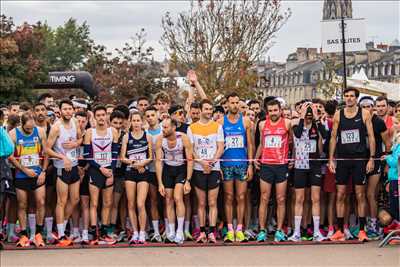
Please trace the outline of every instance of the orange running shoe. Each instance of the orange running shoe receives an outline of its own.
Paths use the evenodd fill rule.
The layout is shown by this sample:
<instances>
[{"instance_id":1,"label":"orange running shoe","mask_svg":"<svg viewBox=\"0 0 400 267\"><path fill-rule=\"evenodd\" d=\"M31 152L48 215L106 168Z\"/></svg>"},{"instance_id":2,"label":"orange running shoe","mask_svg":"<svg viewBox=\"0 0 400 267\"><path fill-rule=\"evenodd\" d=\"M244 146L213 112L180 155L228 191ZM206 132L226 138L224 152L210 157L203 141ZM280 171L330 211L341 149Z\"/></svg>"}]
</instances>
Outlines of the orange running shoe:
<instances>
[{"instance_id":1,"label":"orange running shoe","mask_svg":"<svg viewBox=\"0 0 400 267\"><path fill-rule=\"evenodd\" d=\"M360 230L358 236L358 240L361 242L366 242L368 241L368 237L366 232L364 231L366 230Z\"/></svg>"},{"instance_id":2,"label":"orange running shoe","mask_svg":"<svg viewBox=\"0 0 400 267\"><path fill-rule=\"evenodd\" d=\"M19 247L28 247L30 246L30 242L28 237L26 235L22 235L19 240L19 241L16 246Z\"/></svg>"},{"instance_id":3,"label":"orange running shoe","mask_svg":"<svg viewBox=\"0 0 400 267\"><path fill-rule=\"evenodd\" d=\"M57 242L57 246L62 247L64 247L71 246L73 243L70 239L64 236L65 237L60 238L58 244Z\"/></svg>"},{"instance_id":4,"label":"orange running shoe","mask_svg":"<svg viewBox=\"0 0 400 267\"><path fill-rule=\"evenodd\" d=\"M45 245L44 241L43 240L42 236L39 232L38 234L36 234L34 239L33 242L34 243L36 247L44 247Z\"/></svg>"},{"instance_id":5,"label":"orange running shoe","mask_svg":"<svg viewBox=\"0 0 400 267\"><path fill-rule=\"evenodd\" d=\"M334 235L330 237L330 240L333 241L345 241L345 239L346 239L344 234L341 230L337 230L334 234Z\"/></svg>"},{"instance_id":6,"label":"orange running shoe","mask_svg":"<svg viewBox=\"0 0 400 267\"><path fill-rule=\"evenodd\" d=\"M196 240L196 243L207 243L207 238L205 233L203 232L202 231Z\"/></svg>"}]
</instances>

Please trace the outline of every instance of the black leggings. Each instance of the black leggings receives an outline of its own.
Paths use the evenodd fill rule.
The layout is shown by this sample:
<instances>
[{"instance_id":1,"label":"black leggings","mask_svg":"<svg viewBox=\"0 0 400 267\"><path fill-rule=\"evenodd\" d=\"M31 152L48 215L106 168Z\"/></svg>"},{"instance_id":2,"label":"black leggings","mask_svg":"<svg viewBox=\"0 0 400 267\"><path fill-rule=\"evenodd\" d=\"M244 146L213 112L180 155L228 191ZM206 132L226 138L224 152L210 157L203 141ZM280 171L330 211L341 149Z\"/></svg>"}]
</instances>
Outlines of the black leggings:
<instances>
[{"instance_id":1,"label":"black leggings","mask_svg":"<svg viewBox=\"0 0 400 267\"><path fill-rule=\"evenodd\" d=\"M390 181L389 188L389 201L390 213L393 219L395 219L398 221L400 220L399 215L399 181L395 180L394 181Z\"/></svg>"}]
</instances>

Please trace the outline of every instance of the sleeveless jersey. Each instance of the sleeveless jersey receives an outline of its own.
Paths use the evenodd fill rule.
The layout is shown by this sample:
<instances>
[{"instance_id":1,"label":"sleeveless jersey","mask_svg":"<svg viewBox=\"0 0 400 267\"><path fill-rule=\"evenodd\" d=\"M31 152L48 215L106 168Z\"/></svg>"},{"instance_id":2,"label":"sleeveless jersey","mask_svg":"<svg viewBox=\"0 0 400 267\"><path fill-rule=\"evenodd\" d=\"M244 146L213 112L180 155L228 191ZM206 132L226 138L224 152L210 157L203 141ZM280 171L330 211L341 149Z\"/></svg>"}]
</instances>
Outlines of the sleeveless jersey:
<instances>
[{"instance_id":1,"label":"sleeveless jersey","mask_svg":"<svg viewBox=\"0 0 400 267\"><path fill-rule=\"evenodd\" d=\"M155 148L157 139L162 133L160 125L158 128L154 130L149 129L145 132L151 136L153 148ZM155 171L155 162L154 160L148 165L149 167L149 171L154 173ZM155 149L153 149L153 159L155 159Z\"/></svg>"},{"instance_id":2,"label":"sleeveless jersey","mask_svg":"<svg viewBox=\"0 0 400 267\"><path fill-rule=\"evenodd\" d=\"M227 115L224 116L223 127L225 142L225 146L224 153L221 159L227 159L228 161L224 161L221 162L222 167L226 167L243 165L247 165L247 145L246 130L243 121L243 117L240 112L240 117L236 123L231 123L229 120ZM230 159L234 159L234 161L230 161ZM237 161L241 159L244 161Z\"/></svg>"},{"instance_id":3,"label":"sleeveless jersey","mask_svg":"<svg viewBox=\"0 0 400 267\"><path fill-rule=\"evenodd\" d=\"M23 133L19 128L15 128L16 136L16 146L14 151L14 155L19 161L21 165L30 169L34 170L37 175L41 174L42 169L40 165L42 153L42 145L38 129L38 128L34 126L32 134L28 136ZM22 170L16 169L16 176L15 174L16 179L25 179L30 177L26 175Z\"/></svg>"},{"instance_id":4,"label":"sleeveless jersey","mask_svg":"<svg viewBox=\"0 0 400 267\"><path fill-rule=\"evenodd\" d=\"M319 135L317 126L313 123L310 129L303 127L302 135L299 139L294 135L295 157L295 168L298 169L306 169L306 170L310 169L310 165L315 165L319 162L315 161L310 161L310 159L319 159L320 153L318 145Z\"/></svg>"},{"instance_id":5,"label":"sleeveless jersey","mask_svg":"<svg viewBox=\"0 0 400 267\"><path fill-rule=\"evenodd\" d=\"M126 157L131 160L140 161L141 161L145 160L149 158L149 149L146 132L145 131L140 139L136 139L132 136L132 132L129 132L128 139L128 141L126 153ZM127 166L127 170L131 170L130 166ZM147 169L147 165L145 168Z\"/></svg>"},{"instance_id":6,"label":"sleeveless jersey","mask_svg":"<svg viewBox=\"0 0 400 267\"><path fill-rule=\"evenodd\" d=\"M286 128L285 119L281 117L276 125L271 125L270 119L267 118L263 131L262 136L262 148L263 146L261 161L264 164L273 164L271 165L287 164L288 162L289 140L288 131Z\"/></svg>"},{"instance_id":7,"label":"sleeveless jersey","mask_svg":"<svg viewBox=\"0 0 400 267\"><path fill-rule=\"evenodd\" d=\"M112 146L113 138L112 129L113 128L109 127L105 136L101 136L97 134L96 128L92 128L92 134L91 141L93 156L93 160L102 167L110 167L112 162Z\"/></svg>"},{"instance_id":8,"label":"sleeveless jersey","mask_svg":"<svg viewBox=\"0 0 400 267\"><path fill-rule=\"evenodd\" d=\"M76 125L71 119L70 124L71 128L70 129L66 129L62 123L60 123L60 130L59 135L55 143L54 147L54 151L57 153L64 155L69 159L72 161L72 167L77 166L78 162L78 148L70 149L64 149L62 145L66 142L71 141L76 141L77 139L77 132ZM64 168L64 164L63 160L55 159L53 160L55 168Z\"/></svg>"},{"instance_id":9,"label":"sleeveless jersey","mask_svg":"<svg viewBox=\"0 0 400 267\"><path fill-rule=\"evenodd\" d=\"M362 109L358 107L357 115L353 118L346 118L344 114L344 108L340 112L340 121L338 129L338 134L337 151L338 157L343 158L350 158L363 157L367 156L367 130L362 117Z\"/></svg>"},{"instance_id":10,"label":"sleeveless jersey","mask_svg":"<svg viewBox=\"0 0 400 267\"><path fill-rule=\"evenodd\" d=\"M162 143L162 148L164 155L165 162L164 163L169 166L173 166L175 167L184 165L187 163L184 161L185 157L185 152L182 138L182 134L181 132L177 132L175 133L176 137L176 143L175 147L171 148L168 145L168 140L165 138L163 138Z\"/></svg>"}]
</instances>

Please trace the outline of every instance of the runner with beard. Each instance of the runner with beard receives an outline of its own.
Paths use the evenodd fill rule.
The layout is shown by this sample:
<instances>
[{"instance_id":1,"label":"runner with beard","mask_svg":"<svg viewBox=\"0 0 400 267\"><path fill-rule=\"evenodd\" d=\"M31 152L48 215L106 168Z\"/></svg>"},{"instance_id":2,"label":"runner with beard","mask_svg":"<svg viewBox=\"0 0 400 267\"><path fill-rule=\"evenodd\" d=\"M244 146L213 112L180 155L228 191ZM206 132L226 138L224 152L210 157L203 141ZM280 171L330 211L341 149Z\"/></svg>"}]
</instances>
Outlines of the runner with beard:
<instances>
[{"instance_id":1,"label":"runner with beard","mask_svg":"<svg viewBox=\"0 0 400 267\"><path fill-rule=\"evenodd\" d=\"M185 133L176 132L177 122L172 119L165 119L162 124L162 136L157 138L156 147L156 171L160 194L166 199L166 209L169 225L169 231L165 241L182 244L185 239L183 230L185 217L185 206L183 198L184 194L188 194L191 191L190 182L193 170L192 149L188 138ZM175 235L175 207L176 209L176 215L178 224ZM161 160L164 160L163 165Z\"/></svg>"},{"instance_id":2,"label":"runner with beard","mask_svg":"<svg viewBox=\"0 0 400 267\"><path fill-rule=\"evenodd\" d=\"M247 162L247 159L251 160L253 157L253 147L251 122L239 112L239 107L240 99L237 93L232 93L227 96L228 110L228 114L218 121L223 127L225 142L225 148L221 163L224 180L224 198L225 214L227 222L228 230L224 240L226 242L242 242L246 240L243 230L244 215L245 209L245 203L247 188L247 182L252 180L253 176L253 166L252 162ZM235 233L233 227L233 202L234 196L236 200L237 227Z\"/></svg>"},{"instance_id":3,"label":"runner with beard","mask_svg":"<svg viewBox=\"0 0 400 267\"><path fill-rule=\"evenodd\" d=\"M65 228L70 217L79 202L79 193L80 179L77 166L78 164L78 149L82 142L81 131L73 117L73 105L70 99L62 99L59 105L61 118L52 126L49 134L47 146L47 153L50 158L54 158L53 163L57 177L56 185L57 195L56 219L58 234L58 246L68 246L73 243L65 235Z\"/></svg>"},{"instance_id":4,"label":"runner with beard","mask_svg":"<svg viewBox=\"0 0 400 267\"><path fill-rule=\"evenodd\" d=\"M257 241L263 242L267 239L266 226L266 213L273 184L275 184L276 192L277 214L277 229L274 240L278 242L288 239L282 229L285 217L286 207L286 196L288 172L288 156L290 139L292 135L291 122L282 117L282 110L280 102L275 99L267 102L267 117L265 121L260 122L259 127L260 133L260 144L257 150L255 159L260 159L261 164L256 160L257 167L260 168L260 189L261 193L259 211L259 221L260 231L257 237Z\"/></svg>"}]
</instances>

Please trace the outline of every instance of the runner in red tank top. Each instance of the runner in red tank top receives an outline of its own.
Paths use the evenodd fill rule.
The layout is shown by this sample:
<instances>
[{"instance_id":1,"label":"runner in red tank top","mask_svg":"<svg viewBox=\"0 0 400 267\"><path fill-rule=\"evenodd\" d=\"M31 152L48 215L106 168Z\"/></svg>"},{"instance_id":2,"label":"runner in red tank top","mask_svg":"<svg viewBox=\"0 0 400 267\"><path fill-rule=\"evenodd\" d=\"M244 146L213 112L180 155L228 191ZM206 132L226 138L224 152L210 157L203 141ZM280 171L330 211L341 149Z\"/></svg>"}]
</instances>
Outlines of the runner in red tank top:
<instances>
[{"instance_id":1,"label":"runner in red tank top","mask_svg":"<svg viewBox=\"0 0 400 267\"><path fill-rule=\"evenodd\" d=\"M260 189L261 195L260 199L259 214L260 233L257 237L257 241L261 242L266 240L266 233L265 229L266 219L266 212L270 196L272 185L275 184L276 188L277 218L277 230L275 234L275 241L285 241L287 238L282 229L285 216L287 183L288 173L288 165L289 137L292 137L290 120L283 118L280 102L276 100L271 100L267 105L267 119L259 124L259 129L262 134L260 136L260 144L257 150L256 159L260 159L260 162L256 162L257 167L261 168L260 173Z\"/></svg>"}]
</instances>

